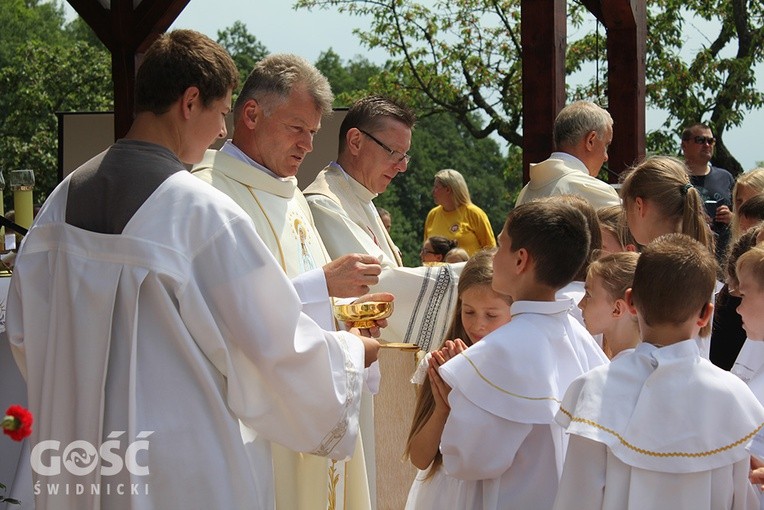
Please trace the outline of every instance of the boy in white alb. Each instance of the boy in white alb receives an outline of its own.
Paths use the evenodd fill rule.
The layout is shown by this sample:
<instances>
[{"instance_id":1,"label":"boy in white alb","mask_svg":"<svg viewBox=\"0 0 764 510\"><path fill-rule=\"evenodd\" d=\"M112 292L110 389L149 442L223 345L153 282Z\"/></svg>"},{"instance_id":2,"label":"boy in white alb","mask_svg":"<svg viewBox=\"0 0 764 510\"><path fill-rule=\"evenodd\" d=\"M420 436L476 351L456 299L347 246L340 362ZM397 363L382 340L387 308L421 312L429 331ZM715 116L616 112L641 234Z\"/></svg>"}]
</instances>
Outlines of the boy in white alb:
<instances>
[{"instance_id":1,"label":"boy in white alb","mask_svg":"<svg viewBox=\"0 0 764 510\"><path fill-rule=\"evenodd\" d=\"M625 295L631 312L637 316L643 341L632 354L592 371L573 382L565 395L557 420L571 435L555 509L607 509L648 508L652 510L758 509L758 500L748 480L750 458L745 446L764 424L764 410L744 382L700 357L698 345L693 339L712 316L713 306L708 299L715 284L716 264L713 256L706 247L684 234L667 234L651 242L641 254L635 271L633 287Z\"/></svg>"},{"instance_id":2,"label":"boy in white alb","mask_svg":"<svg viewBox=\"0 0 764 510\"><path fill-rule=\"evenodd\" d=\"M564 431L553 420L569 382L592 368L607 363L607 358L588 333L568 312L574 304L572 300L555 301L555 292L571 281L583 263L588 252L590 237L584 216L568 204L531 202L512 210L498 239L499 247L494 259L493 289L513 298L510 322L491 333L481 341L436 369L436 363L431 361L430 376L438 389L447 394L451 410L445 426L440 445L445 470L450 476L473 481L465 509L550 509L553 503L566 445Z\"/></svg>"},{"instance_id":3,"label":"boy in white alb","mask_svg":"<svg viewBox=\"0 0 764 510\"><path fill-rule=\"evenodd\" d=\"M741 316L747 336L746 342L741 350L732 372L746 382L749 387L760 402L764 402L764 365L762 361L764 357L764 316L761 312L764 301L764 247L760 244L742 254L736 262L736 273L738 281L738 292L741 298L737 311ZM764 494L761 490L761 485L764 481L764 459L754 457L751 468L755 468L750 479L759 487L760 508L764 508Z\"/></svg>"}]
</instances>

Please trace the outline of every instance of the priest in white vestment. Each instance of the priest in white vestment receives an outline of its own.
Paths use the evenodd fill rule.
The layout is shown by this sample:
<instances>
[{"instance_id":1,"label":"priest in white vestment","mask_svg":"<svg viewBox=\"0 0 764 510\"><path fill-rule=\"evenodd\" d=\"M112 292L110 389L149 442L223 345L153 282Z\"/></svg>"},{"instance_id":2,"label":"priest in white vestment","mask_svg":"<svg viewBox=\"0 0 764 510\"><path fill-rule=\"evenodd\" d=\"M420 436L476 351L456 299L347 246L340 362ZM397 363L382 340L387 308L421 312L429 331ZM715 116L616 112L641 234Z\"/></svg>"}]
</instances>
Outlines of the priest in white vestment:
<instances>
[{"instance_id":1,"label":"priest in white vestment","mask_svg":"<svg viewBox=\"0 0 764 510\"><path fill-rule=\"evenodd\" d=\"M49 197L24 240L15 265L8 305L7 329L14 356L28 384L29 405L36 418L31 443L37 508L64 510L198 508L275 508L270 442L340 460L347 458L356 446L364 357L373 359L376 341L344 332L326 332L302 312L299 297L241 208L225 195L191 176L182 164L198 162L214 136L226 136L225 119L239 72L226 52L207 37L193 31L177 30L161 37L148 51L137 73L136 118L126 137L69 175ZM259 437L261 450L247 450L241 440L240 421ZM173 98L165 89L168 75L187 78L173 84L181 93Z\"/></svg>"},{"instance_id":2,"label":"priest in white vestment","mask_svg":"<svg viewBox=\"0 0 764 510\"><path fill-rule=\"evenodd\" d=\"M201 162L193 168L193 174L226 194L244 209L253 221L259 234L286 274L294 283L306 312L325 329L337 329L332 313L330 296L344 298L366 294L369 286L377 282L381 269L377 260L369 255L357 254L333 262L327 254L304 197L298 187L295 176L304 157L312 148L312 136L320 127L322 115L331 109L332 97L328 82L311 64L294 55L271 55L258 63L245 84L234 107L235 127L233 137L218 151L209 149ZM374 466L366 462L364 448L360 440L350 462L327 462L327 459L296 452L277 446L273 447L277 506L281 510L370 509L371 503L367 471ZM373 366L366 381L373 392L378 387L379 373ZM368 418L361 426L366 435ZM363 440L368 449L374 445ZM373 430L369 429L367 434L373 438Z\"/></svg>"},{"instance_id":3,"label":"priest in white vestment","mask_svg":"<svg viewBox=\"0 0 764 510\"><path fill-rule=\"evenodd\" d=\"M586 198L595 209L621 204L621 200L613 186L597 178L603 165L608 159L607 151L613 137L613 120L608 112L591 101L576 101L562 109L556 118L553 130L555 150L546 161L530 165L529 173L530 179L520 192L516 201L516 206L541 198L566 194L573 194Z\"/></svg>"},{"instance_id":4,"label":"priest in white vestment","mask_svg":"<svg viewBox=\"0 0 764 510\"><path fill-rule=\"evenodd\" d=\"M339 136L339 151L337 161L329 164L304 191L316 224L329 254L333 259L354 252L367 253L379 258L384 269L374 290L392 292L396 297L396 312L389 320L383 338L393 342L416 343L425 351L435 349L443 339L456 302L456 283L463 264L408 268L402 267L400 252L384 226L373 202L374 198L384 191L397 174L406 171L409 158L407 152L411 143L411 132L415 121L413 113L407 108L380 96L371 96L358 101L350 108L341 125Z\"/></svg>"}]
</instances>

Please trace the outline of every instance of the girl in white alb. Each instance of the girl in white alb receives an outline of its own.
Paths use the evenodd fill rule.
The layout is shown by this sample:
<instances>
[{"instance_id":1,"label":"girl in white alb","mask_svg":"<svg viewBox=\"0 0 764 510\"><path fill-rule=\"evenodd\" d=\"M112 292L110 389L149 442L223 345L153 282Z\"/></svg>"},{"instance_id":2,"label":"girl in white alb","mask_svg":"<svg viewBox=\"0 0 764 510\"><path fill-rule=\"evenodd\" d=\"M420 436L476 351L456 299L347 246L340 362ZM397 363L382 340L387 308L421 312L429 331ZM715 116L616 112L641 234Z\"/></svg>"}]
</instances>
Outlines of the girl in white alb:
<instances>
[{"instance_id":1,"label":"girl in white alb","mask_svg":"<svg viewBox=\"0 0 764 510\"><path fill-rule=\"evenodd\" d=\"M475 482L456 479L447 475L442 467L442 457L439 450L440 440L449 410L447 400L433 389L427 376L427 370L432 356L442 365L450 356L448 347L427 354L421 362L412 380L415 384L421 384L413 420L406 447L405 454L419 470L410 490L405 510L420 510L450 508L465 508L461 503L472 499L468 496L475 487ZM456 340L445 342L459 350L465 349L508 321L510 317L510 298L497 293L491 289L493 251L480 251L467 262L459 279L457 304L451 326L445 338Z\"/></svg>"}]
</instances>

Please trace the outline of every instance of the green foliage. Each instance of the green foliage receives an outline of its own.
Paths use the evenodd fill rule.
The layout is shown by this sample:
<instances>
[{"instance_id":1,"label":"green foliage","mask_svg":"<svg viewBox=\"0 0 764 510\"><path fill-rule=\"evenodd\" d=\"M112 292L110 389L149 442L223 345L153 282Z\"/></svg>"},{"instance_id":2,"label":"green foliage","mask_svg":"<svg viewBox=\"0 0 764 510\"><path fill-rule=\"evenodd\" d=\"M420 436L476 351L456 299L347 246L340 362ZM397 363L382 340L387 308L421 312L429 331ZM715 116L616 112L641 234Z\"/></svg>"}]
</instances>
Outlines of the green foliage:
<instances>
[{"instance_id":1,"label":"green foliage","mask_svg":"<svg viewBox=\"0 0 764 510\"><path fill-rule=\"evenodd\" d=\"M323 74L329 78L335 97L334 107L348 107L358 98L366 95L373 78L381 72L380 67L372 63L362 56L356 56L344 65L339 55L332 48L321 53L315 65Z\"/></svg>"},{"instance_id":2,"label":"green foliage","mask_svg":"<svg viewBox=\"0 0 764 510\"><path fill-rule=\"evenodd\" d=\"M371 25L368 30L354 31L368 48L382 48L391 56L382 73L372 79L371 90L401 99L414 107L422 117L437 113L449 113L455 116L471 136L482 139L495 132L511 144L521 145L522 139L519 130L521 119L521 74L519 28L519 0L470 0L430 2L431 8L422 3L398 0L300 0L295 3L298 8L323 8L336 7L339 11L371 17Z\"/></svg>"},{"instance_id":3,"label":"green foliage","mask_svg":"<svg viewBox=\"0 0 764 510\"><path fill-rule=\"evenodd\" d=\"M233 59L240 74L240 82L243 83L257 62L269 54L267 48L252 34L248 30L245 24L241 21L237 20L230 27L217 31L217 42L226 49Z\"/></svg>"},{"instance_id":4,"label":"green foliage","mask_svg":"<svg viewBox=\"0 0 764 510\"><path fill-rule=\"evenodd\" d=\"M521 95L520 0L439 0L419 3L405 0L297 0L297 8L335 8L340 12L370 17L371 26L354 31L368 48L383 48L391 57L383 72L372 80L371 89L404 99L425 115L431 112L451 112L473 137L482 138L494 132L514 147L521 147L522 102ZM678 130L689 122L702 121L710 124L718 140L714 163L734 171L741 169L739 163L728 153L723 141L725 131L742 122L745 111L761 107L764 101L752 69L764 59L764 3L760 1L732 0L653 0L648 2L647 79L647 100L650 107L665 110L669 116L658 133L649 135L648 152L676 152ZM592 62L601 62L599 97L603 95L607 79L605 39L606 30L600 26L600 40L589 28L576 40L569 40L565 69L570 73L588 73L585 84L568 89L569 99L597 97ZM568 2L570 24L577 28L594 17L579 2ZM688 47L689 33L707 34L708 41L699 48Z\"/></svg>"},{"instance_id":5,"label":"green foliage","mask_svg":"<svg viewBox=\"0 0 764 510\"><path fill-rule=\"evenodd\" d=\"M10 170L24 168L34 169L36 179L35 196L37 202L42 202L57 183L57 162L58 140L56 111L100 111L113 109L113 98L111 72L111 59L109 53L79 26L66 26L61 8L58 4L40 2L36 0L4 0L0 5L0 26L13 28L13 32L23 37L16 37L7 30L0 31L3 38L0 60L0 90L5 91L0 97L0 167L5 173L6 181ZM10 203L10 191L6 188L6 203Z\"/></svg>"},{"instance_id":6,"label":"green foliage","mask_svg":"<svg viewBox=\"0 0 764 510\"><path fill-rule=\"evenodd\" d=\"M741 125L746 111L761 108L764 103L764 96L757 84L754 67L764 61L764 3L739 0L723 2L707 0L655 0L648 3L646 82L647 102L650 107L669 112L666 120L659 129L648 134L648 153L676 154L680 132L687 125L699 121L710 125L717 138L716 154L712 162L735 173L742 171L741 165L728 151L724 143L724 133L731 127ZM596 59L592 38L584 38L572 45L568 54L568 69L578 68ZM700 32L702 36L699 47L688 45L690 32ZM592 81L575 91L580 95L592 94ZM574 3L573 8L580 11L584 8ZM601 60L606 58L604 51L600 56Z\"/></svg>"},{"instance_id":7,"label":"green foliage","mask_svg":"<svg viewBox=\"0 0 764 510\"><path fill-rule=\"evenodd\" d=\"M68 39L62 28L64 24L64 18L63 5L58 2L52 2L40 0L1 0L0 5L0 50L0 68L6 67L16 53L18 48L28 42L35 41L43 41L50 44L62 44Z\"/></svg>"}]
</instances>

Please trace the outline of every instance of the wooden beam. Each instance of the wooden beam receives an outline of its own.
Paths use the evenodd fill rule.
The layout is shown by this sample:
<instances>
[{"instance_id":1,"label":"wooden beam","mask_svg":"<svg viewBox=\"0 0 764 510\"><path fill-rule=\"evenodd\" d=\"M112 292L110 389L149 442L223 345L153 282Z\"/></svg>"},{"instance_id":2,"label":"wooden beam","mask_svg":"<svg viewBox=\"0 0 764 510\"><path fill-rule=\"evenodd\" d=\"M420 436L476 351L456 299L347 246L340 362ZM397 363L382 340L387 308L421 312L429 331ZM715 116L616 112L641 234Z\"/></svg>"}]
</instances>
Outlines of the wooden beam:
<instances>
[{"instance_id":1,"label":"wooden beam","mask_svg":"<svg viewBox=\"0 0 764 510\"><path fill-rule=\"evenodd\" d=\"M556 116L565 104L565 62L566 40L566 0L521 0L521 18L523 121L523 182L527 183L529 179L529 164L545 160L553 150L553 127Z\"/></svg>"},{"instance_id":2,"label":"wooden beam","mask_svg":"<svg viewBox=\"0 0 764 510\"><path fill-rule=\"evenodd\" d=\"M97 0L67 0L69 4L73 7L78 14L91 28L99 39L107 49L111 49L114 43L113 33L110 30L110 15L109 10L104 8Z\"/></svg>"},{"instance_id":3,"label":"wooden beam","mask_svg":"<svg viewBox=\"0 0 764 510\"><path fill-rule=\"evenodd\" d=\"M112 76L114 87L114 106L115 138L122 138L129 130L133 119L136 64L141 55L161 34L167 30L190 0L143 0L135 9L133 0L111 0L110 9L106 9L96 0L67 0L83 19L89 25L111 53L112 57Z\"/></svg>"},{"instance_id":4,"label":"wooden beam","mask_svg":"<svg viewBox=\"0 0 764 510\"><path fill-rule=\"evenodd\" d=\"M602 15L602 21L607 29L623 29L636 27L638 20L638 12L641 7L644 11L645 5L645 0L610 0L607 2L603 2L601 9Z\"/></svg>"},{"instance_id":5,"label":"wooden beam","mask_svg":"<svg viewBox=\"0 0 764 510\"><path fill-rule=\"evenodd\" d=\"M645 94L646 30L646 8L644 0L609 0L603 3L602 10L607 30L608 70L608 108L614 120L614 138L609 151L608 168L617 175L645 158L646 150ZM616 180L611 172L610 181Z\"/></svg>"},{"instance_id":6,"label":"wooden beam","mask_svg":"<svg viewBox=\"0 0 764 510\"><path fill-rule=\"evenodd\" d=\"M602 23L605 23L602 10L601 0L580 0L580 3Z\"/></svg>"},{"instance_id":7,"label":"wooden beam","mask_svg":"<svg viewBox=\"0 0 764 510\"><path fill-rule=\"evenodd\" d=\"M133 43L138 53L144 53L148 48L161 34L165 33L179 15L191 0L143 0L140 5L136 8L135 15L136 24L133 34Z\"/></svg>"}]
</instances>

